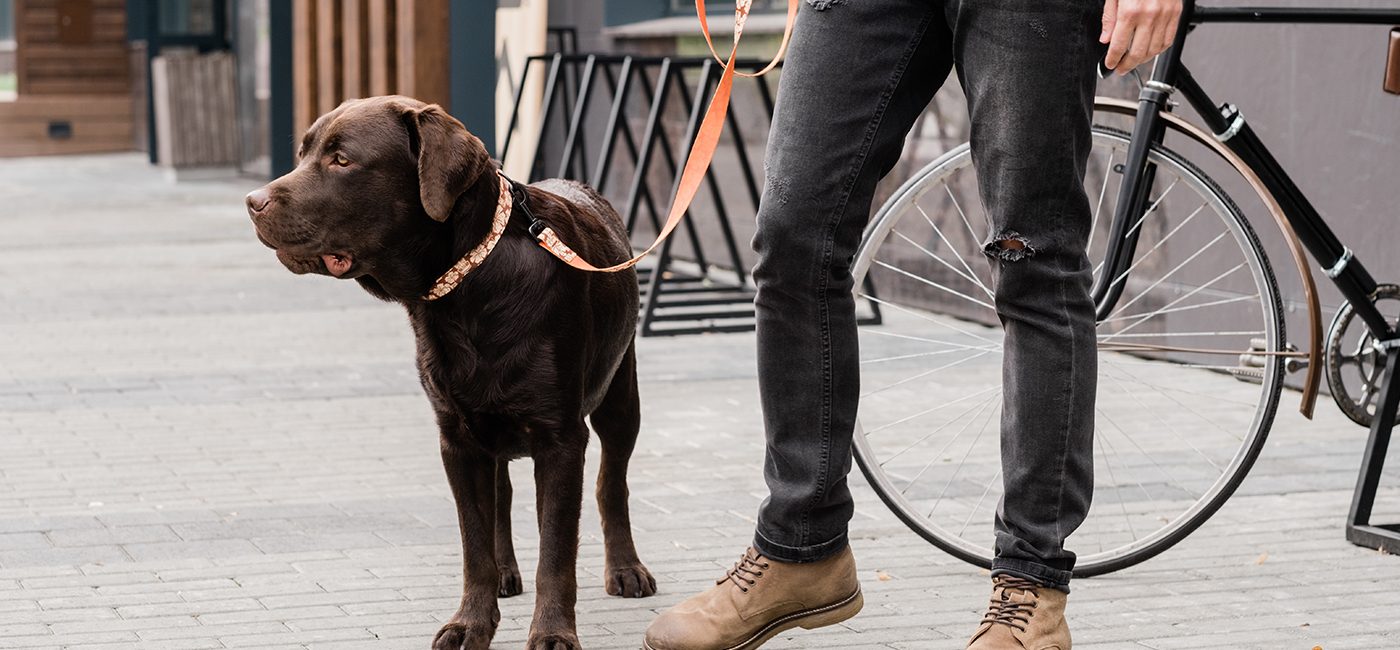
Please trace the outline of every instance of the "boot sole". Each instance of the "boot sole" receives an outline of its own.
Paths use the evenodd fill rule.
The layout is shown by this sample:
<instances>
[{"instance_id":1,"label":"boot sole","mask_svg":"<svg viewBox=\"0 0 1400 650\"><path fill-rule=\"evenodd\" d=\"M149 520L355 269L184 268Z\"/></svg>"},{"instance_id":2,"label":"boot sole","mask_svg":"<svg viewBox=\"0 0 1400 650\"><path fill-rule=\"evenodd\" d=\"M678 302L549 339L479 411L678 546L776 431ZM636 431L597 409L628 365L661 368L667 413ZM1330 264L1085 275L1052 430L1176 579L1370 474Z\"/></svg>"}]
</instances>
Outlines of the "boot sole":
<instances>
[{"instance_id":1,"label":"boot sole","mask_svg":"<svg viewBox=\"0 0 1400 650\"><path fill-rule=\"evenodd\" d=\"M863 609L863 592L858 588L853 594L837 602L821 607L792 613L774 620L740 644L716 650L754 650L784 631L799 627L808 630L834 625L851 618ZM643 645L644 650L660 650L644 640Z\"/></svg>"}]
</instances>

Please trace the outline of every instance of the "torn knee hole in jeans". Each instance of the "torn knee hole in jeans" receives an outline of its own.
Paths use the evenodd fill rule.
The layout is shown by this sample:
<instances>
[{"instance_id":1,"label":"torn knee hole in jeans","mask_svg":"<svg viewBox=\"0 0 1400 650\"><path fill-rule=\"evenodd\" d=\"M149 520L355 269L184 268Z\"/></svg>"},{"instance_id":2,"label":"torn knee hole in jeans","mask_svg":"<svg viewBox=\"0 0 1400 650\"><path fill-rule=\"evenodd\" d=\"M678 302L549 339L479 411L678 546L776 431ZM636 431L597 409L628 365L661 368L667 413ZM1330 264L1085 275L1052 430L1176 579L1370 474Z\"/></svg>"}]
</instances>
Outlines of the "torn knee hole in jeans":
<instances>
[{"instance_id":1,"label":"torn knee hole in jeans","mask_svg":"<svg viewBox=\"0 0 1400 650\"><path fill-rule=\"evenodd\" d=\"M1013 262L1034 256L1036 252L1035 248L1031 246L1028 239L1014 231L1008 231L995 237L984 246L983 250L986 255L1000 260Z\"/></svg>"},{"instance_id":2,"label":"torn knee hole in jeans","mask_svg":"<svg viewBox=\"0 0 1400 650\"><path fill-rule=\"evenodd\" d=\"M844 4L845 0L807 0L808 4L818 11L823 11L840 4Z\"/></svg>"}]
</instances>

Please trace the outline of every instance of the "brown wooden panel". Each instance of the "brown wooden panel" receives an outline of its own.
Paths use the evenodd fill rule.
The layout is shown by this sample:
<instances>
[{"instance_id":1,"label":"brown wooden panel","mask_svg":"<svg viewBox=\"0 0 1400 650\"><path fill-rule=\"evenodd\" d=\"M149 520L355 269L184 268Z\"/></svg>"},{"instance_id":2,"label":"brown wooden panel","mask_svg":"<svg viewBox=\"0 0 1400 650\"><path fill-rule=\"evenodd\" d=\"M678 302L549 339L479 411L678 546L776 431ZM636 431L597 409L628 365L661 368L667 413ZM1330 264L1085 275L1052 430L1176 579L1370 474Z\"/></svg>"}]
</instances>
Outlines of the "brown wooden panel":
<instances>
[{"instance_id":1,"label":"brown wooden panel","mask_svg":"<svg viewBox=\"0 0 1400 650\"><path fill-rule=\"evenodd\" d=\"M317 41L316 60L318 71L317 98L317 111L319 115L335 108L341 100L342 81L340 28L341 4L340 0L318 0L316 20Z\"/></svg>"},{"instance_id":2,"label":"brown wooden panel","mask_svg":"<svg viewBox=\"0 0 1400 650\"><path fill-rule=\"evenodd\" d=\"M28 155L86 153L132 150L134 117L129 98L108 96L67 96L63 97L23 97L11 102L0 102L0 157ZM65 121L70 123L73 135L70 139L52 140L47 136L50 121Z\"/></svg>"},{"instance_id":3,"label":"brown wooden panel","mask_svg":"<svg viewBox=\"0 0 1400 650\"><path fill-rule=\"evenodd\" d=\"M43 77L98 77L110 80L116 78L125 81L128 73L128 65L126 59L117 59L109 56L85 60L69 58L45 59L32 57L27 64L32 74Z\"/></svg>"},{"instance_id":4,"label":"brown wooden panel","mask_svg":"<svg viewBox=\"0 0 1400 650\"><path fill-rule=\"evenodd\" d=\"M7 124L4 132L0 134L0 143L49 140L48 129L50 122L68 122L72 129L71 139L97 139L95 140L130 138L133 124L129 121L123 122L113 122L58 118L44 118L27 120Z\"/></svg>"},{"instance_id":5,"label":"brown wooden panel","mask_svg":"<svg viewBox=\"0 0 1400 650\"><path fill-rule=\"evenodd\" d=\"M125 27L122 23L117 25L95 25L93 32L93 43L109 44L115 46L125 44ZM38 28L28 28L28 41L32 44L60 44L57 25L46 25Z\"/></svg>"},{"instance_id":6,"label":"brown wooden panel","mask_svg":"<svg viewBox=\"0 0 1400 650\"><path fill-rule=\"evenodd\" d=\"M397 93L397 62L396 4L395 0L368 0L369 28L368 36L369 72L369 94L374 95L385 95Z\"/></svg>"},{"instance_id":7,"label":"brown wooden panel","mask_svg":"<svg viewBox=\"0 0 1400 650\"><path fill-rule=\"evenodd\" d=\"M437 103L448 109L449 99L448 53L449 47L449 0L399 0L397 4L398 62L398 78L399 92L429 103Z\"/></svg>"},{"instance_id":8,"label":"brown wooden panel","mask_svg":"<svg viewBox=\"0 0 1400 650\"><path fill-rule=\"evenodd\" d=\"M21 97L11 102L0 102L0 123L11 121L20 121L56 117L67 119L88 118L99 118L115 121L130 120L133 115L130 99L107 96L90 96L74 95L62 97Z\"/></svg>"},{"instance_id":9,"label":"brown wooden panel","mask_svg":"<svg viewBox=\"0 0 1400 650\"><path fill-rule=\"evenodd\" d=\"M119 80L83 79L71 79L38 77L30 80L26 93L32 95L63 95L98 94L127 95L129 91L129 82L124 78Z\"/></svg>"},{"instance_id":10,"label":"brown wooden panel","mask_svg":"<svg viewBox=\"0 0 1400 650\"><path fill-rule=\"evenodd\" d=\"M93 17L94 9L91 0L60 0L56 6L57 13L58 37L59 42L72 45L90 44L93 40Z\"/></svg>"},{"instance_id":11,"label":"brown wooden panel","mask_svg":"<svg viewBox=\"0 0 1400 650\"><path fill-rule=\"evenodd\" d=\"M342 97L346 99L353 98L360 98L368 96L368 24L369 20L367 0L344 0L342 6L342 70L343 80Z\"/></svg>"},{"instance_id":12,"label":"brown wooden panel","mask_svg":"<svg viewBox=\"0 0 1400 650\"><path fill-rule=\"evenodd\" d=\"M295 0L293 7L293 26L295 36L293 40L293 74L294 134L299 139L318 114L316 108L319 83L318 68L316 64L316 54L318 50L317 35L317 0ZM292 144L294 151L298 145Z\"/></svg>"},{"instance_id":13,"label":"brown wooden panel","mask_svg":"<svg viewBox=\"0 0 1400 650\"><path fill-rule=\"evenodd\" d=\"M75 139L65 140L53 140L18 142L14 143L0 142L0 158L45 155L65 155L119 152L132 150L130 139L111 138L98 140L94 139Z\"/></svg>"},{"instance_id":14,"label":"brown wooden panel","mask_svg":"<svg viewBox=\"0 0 1400 650\"><path fill-rule=\"evenodd\" d=\"M113 9L125 11L126 4L126 0L88 0L97 9ZM40 9L53 9L63 0L24 0L26 4L32 7Z\"/></svg>"},{"instance_id":15,"label":"brown wooden panel","mask_svg":"<svg viewBox=\"0 0 1400 650\"><path fill-rule=\"evenodd\" d=\"M81 94L107 93L124 95L130 92L129 70L125 64L128 49L125 39L125 3L106 0L17 0L15 7L18 31L17 36L16 67L19 95Z\"/></svg>"},{"instance_id":16,"label":"brown wooden panel","mask_svg":"<svg viewBox=\"0 0 1400 650\"><path fill-rule=\"evenodd\" d=\"M25 52L27 58L34 60L53 60L58 59L87 60L107 58L114 56L125 56L126 49L124 46L116 47L109 45L83 46L68 46L44 43L27 45Z\"/></svg>"}]
</instances>

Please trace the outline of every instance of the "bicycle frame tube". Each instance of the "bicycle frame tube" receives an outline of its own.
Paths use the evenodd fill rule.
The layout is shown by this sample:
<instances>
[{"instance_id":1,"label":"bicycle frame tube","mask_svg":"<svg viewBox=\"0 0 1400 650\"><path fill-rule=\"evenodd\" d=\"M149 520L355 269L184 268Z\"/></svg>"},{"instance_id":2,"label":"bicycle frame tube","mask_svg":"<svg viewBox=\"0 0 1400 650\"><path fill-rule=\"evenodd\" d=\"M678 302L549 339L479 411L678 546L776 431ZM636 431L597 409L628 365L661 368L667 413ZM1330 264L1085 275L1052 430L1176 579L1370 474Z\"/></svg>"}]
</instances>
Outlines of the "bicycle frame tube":
<instances>
[{"instance_id":1,"label":"bicycle frame tube","mask_svg":"<svg viewBox=\"0 0 1400 650\"><path fill-rule=\"evenodd\" d=\"M1343 8L1211 6L1197 8L1191 14L1191 22L1195 24L1212 23L1277 23L1312 24L1400 24L1400 9L1365 9Z\"/></svg>"},{"instance_id":2,"label":"bicycle frame tube","mask_svg":"<svg viewBox=\"0 0 1400 650\"><path fill-rule=\"evenodd\" d=\"M1238 109L1231 104L1216 105L1187 69L1182 66L1175 80L1183 95L1203 118L1213 133L1252 168L1279 203L1286 217L1311 255L1321 264L1324 272L1339 289L1378 341L1395 337L1394 329L1372 303L1376 282L1360 261L1341 241L1248 124Z\"/></svg>"}]
</instances>

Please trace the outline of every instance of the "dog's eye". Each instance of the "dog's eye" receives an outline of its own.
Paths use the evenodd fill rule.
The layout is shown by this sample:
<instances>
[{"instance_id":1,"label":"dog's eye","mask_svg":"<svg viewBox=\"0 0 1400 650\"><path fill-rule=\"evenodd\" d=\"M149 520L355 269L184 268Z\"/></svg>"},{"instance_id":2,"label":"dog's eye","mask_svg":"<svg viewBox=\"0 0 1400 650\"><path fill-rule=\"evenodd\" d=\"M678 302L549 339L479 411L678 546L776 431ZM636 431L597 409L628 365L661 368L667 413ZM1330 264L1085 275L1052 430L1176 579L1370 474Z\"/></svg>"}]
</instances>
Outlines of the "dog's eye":
<instances>
[{"instance_id":1,"label":"dog's eye","mask_svg":"<svg viewBox=\"0 0 1400 650\"><path fill-rule=\"evenodd\" d=\"M336 165L344 167L349 165L350 161L345 155L341 153L336 153L333 160Z\"/></svg>"}]
</instances>

